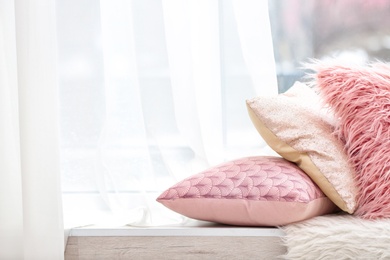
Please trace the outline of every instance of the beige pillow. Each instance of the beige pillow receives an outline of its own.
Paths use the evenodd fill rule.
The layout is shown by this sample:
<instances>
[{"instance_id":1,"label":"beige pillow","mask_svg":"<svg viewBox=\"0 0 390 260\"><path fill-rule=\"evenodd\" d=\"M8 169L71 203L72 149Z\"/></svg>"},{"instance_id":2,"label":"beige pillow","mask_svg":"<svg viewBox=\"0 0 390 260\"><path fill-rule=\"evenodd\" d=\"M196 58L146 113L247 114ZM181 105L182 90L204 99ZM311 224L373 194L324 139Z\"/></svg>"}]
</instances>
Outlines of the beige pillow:
<instances>
[{"instance_id":1,"label":"beige pillow","mask_svg":"<svg viewBox=\"0 0 390 260\"><path fill-rule=\"evenodd\" d=\"M246 101L249 115L257 130L270 147L284 158L297 164L320 188L340 209L349 213L353 213L356 207L356 202L357 190L354 181L355 172L349 164L343 145L333 134L332 118L326 113L326 109L321 108L321 102L318 96L313 90L303 83L298 82L285 93L272 97L257 97Z\"/></svg>"}]
</instances>

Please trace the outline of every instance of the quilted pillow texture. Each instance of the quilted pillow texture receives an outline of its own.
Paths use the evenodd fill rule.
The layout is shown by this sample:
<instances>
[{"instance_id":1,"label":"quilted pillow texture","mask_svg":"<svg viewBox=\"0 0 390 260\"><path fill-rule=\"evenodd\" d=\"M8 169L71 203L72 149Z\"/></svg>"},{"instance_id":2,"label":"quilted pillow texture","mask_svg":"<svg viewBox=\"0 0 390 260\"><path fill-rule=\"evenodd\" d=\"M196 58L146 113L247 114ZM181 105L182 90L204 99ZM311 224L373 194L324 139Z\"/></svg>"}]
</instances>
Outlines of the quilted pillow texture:
<instances>
[{"instance_id":1,"label":"quilted pillow texture","mask_svg":"<svg viewBox=\"0 0 390 260\"><path fill-rule=\"evenodd\" d=\"M276 157L249 157L227 162L187 178L164 191L156 200L174 211L191 218L234 225L257 226L274 226L283 225L307 219L317 216L333 212L338 209L322 192L303 171L294 164L282 158Z\"/></svg>"},{"instance_id":2,"label":"quilted pillow texture","mask_svg":"<svg viewBox=\"0 0 390 260\"><path fill-rule=\"evenodd\" d=\"M358 198L358 207L356 214L365 218L371 218L390 217L390 66L383 63L378 62L372 64L357 66L348 66L325 63L317 63L313 67L317 73L315 77L320 93L333 110L339 121L339 125L336 132L340 140L344 141L351 165L355 168L357 174L356 178L359 189Z\"/></svg>"},{"instance_id":3,"label":"quilted pillow texture","mask_svg":"<svg viewBox=\"0 0 390 260\"><path fill-rule=\"evenodd\" d=\"M354 181L355 172L348 162L348 158L344 150L343 142L333 135L334 128L332 124L334 119L327 113L328 109L322 109L322 104L318 95L309 87L305 84L298 82L285 93L272 97L257 97L247 101L247 106L250 117L259 133L272 149L288 160L297 164L321 189L340 209L349 213L353 213L356 207L356 202L357 190Z\"/></svg>"}]
</instances>

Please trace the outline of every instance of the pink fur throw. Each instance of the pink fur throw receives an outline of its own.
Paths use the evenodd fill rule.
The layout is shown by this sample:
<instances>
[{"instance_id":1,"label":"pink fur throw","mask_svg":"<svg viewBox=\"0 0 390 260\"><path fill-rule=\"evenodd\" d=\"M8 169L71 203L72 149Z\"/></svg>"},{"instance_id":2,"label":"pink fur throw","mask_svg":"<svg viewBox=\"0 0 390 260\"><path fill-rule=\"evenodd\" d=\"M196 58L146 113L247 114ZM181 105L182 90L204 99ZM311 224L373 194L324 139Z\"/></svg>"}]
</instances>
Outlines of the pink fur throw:
<instances>
[{"instance_id":1,"label":"pink fur throw","mask_svg":"<svg viewBox=\"0 0 390 260\"><path fill-rule=\"evenodd\" d=\"M358 187L358 207L355 214L367 219L390 217L390 66L384 63L378 62L366 65L354 66L323 62L318 62L309 66L315 71L314 78L322 97L334 112L339 124L336 128L336 136L345 142L345 146L351 165L355 168L357 175L356 180Z\"/></svg>"}]
</instances>

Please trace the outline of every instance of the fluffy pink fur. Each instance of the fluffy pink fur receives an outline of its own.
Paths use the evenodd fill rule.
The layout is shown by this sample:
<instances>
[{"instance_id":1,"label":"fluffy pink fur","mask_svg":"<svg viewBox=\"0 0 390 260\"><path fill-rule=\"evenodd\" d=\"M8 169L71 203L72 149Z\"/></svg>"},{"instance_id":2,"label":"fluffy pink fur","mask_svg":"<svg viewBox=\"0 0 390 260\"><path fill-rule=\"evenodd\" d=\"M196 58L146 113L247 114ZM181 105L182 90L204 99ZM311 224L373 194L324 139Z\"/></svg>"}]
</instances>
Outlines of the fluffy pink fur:
<instances>
[{"instance_id":1,"label":"fluffy pink fur","mask_svg":"<svg viewBox=\"0 0 390 260\"><path fill-rule=\"evenodd\" d=\"M334 111L335 115L339 122L336 132L337 136L344 141L348 156L351 164L357 172L356 181L359 190L358 199L358 207L355 214L364 218L372 219L386 217L390 217L390 90L390 66L380 62L358 66L346 66L318 62L312 68L316 71L315 78L321 95Z\"/></svg>"}]
</instances>

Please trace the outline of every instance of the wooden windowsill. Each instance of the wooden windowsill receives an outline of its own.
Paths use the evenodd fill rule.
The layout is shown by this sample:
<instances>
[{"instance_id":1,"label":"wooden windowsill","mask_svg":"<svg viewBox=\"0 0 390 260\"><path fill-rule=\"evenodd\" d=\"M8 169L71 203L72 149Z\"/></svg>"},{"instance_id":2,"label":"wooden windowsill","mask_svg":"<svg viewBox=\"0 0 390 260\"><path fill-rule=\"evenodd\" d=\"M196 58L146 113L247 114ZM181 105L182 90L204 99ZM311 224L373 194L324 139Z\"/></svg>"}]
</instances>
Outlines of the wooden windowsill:
<instances>
[{"instance_id":1,"label":"wooden windowsill","mask_svg":"<svg viewBox=\"0 0 390 260\"><path fill-rule=\"evenodd\" d=\"M274 259L287 252L282 243L283 232L279 229L271 227L239 227L205 223L200 223L199 225L185 226L136 227L125 226L119 227L89 226L71 229L69 236L65 254L65 260L87 259L211 259Z\"/></svg>"}]
</instances>

